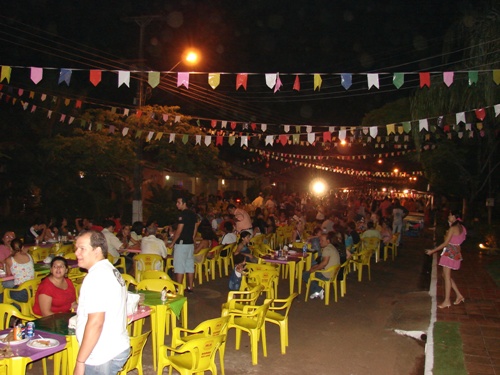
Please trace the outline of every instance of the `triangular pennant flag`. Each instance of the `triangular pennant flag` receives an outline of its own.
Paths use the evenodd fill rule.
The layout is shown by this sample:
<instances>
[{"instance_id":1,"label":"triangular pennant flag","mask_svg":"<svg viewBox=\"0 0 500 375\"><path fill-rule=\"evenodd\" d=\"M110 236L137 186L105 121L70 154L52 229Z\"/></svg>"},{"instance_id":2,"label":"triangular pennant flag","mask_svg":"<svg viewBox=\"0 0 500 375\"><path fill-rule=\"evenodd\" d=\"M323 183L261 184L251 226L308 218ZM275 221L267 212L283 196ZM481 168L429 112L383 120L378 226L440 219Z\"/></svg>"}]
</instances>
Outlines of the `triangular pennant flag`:
<instances>
[{"instance_id":1,"label":"triangular pennant flag","mask_svg":"<svg viewBox=\"0 0 500 375\"><path fill-rule=\"evenodd\" d=\"M208 78L208 83L212 89L214 89L218 87L220 83L220 73L209 73Z\"/></svg>"},{"instance_id":2,"label":"triangular pennant flag","mask_svg":"<svg viewBox=\"0 0 500 375\"><path fill-rule=\"evenodd\" d=\"M284 147L288 142L288 136L283 134L279 136L279 141Z\"/></svg>"},{"instance_id":3,"label":"triangular pennant flag","mask_svg":"<svg viewBox=\"0 0 500 375\"><path fill-rule=\"evenodd\" d=\"M421 72L419 73L420 81L420 88L422 88L425 86L430 87L431 82L430 81L430 73L428 72Z\"/></svg>"},{"instance_id":4,"label":"triangular pennant flag","mask_svg":"<svg viewBox=\"0 0 500 375\"><path fill-rule=\"evenodd\" d=\"M142 134L142 130L137 130L136 133L135 138L138 139L136 138L141 138Z\"/></svg>"},{"instance_id":5,"label":"triangular pennant flag","mask_svg":"<svg viewBox=\"0 0 500 375\"><path fill-rule=\"evenodd\" d=\"M59 122L64 122L66 118L66 114L61 114L61 116Z\"/></svg>"},{"instance_id":6,"label":"triangular pennant flag","mask_svg":"<svg viewBox=\"0 0 500 375\"><path fill-rule=\"evenodd\" d=\"M378 132L378 127L374 126L372 127L370 127L370 135L373 139L374 138L377 136Z\"/></svg>"},{"instance_id":7,"label":"triangular pennant flag","mask_svg":"<svg viewBox=\"0 0 500 375\"><path fill-rule=\"evenodd\" d=\"M392 133L395 133L395 125L394 123L392 124L388 124L386 125L387 133L388 135Z\"/></svg>"},{"instance_id":8,"label":"triangular pennant flag","mask_svg":"<svg viewBox=\"0 0 500 375\"><path fill-rule=\"evenodd\" d=\"M232 144L233 146L235 142L235 138L234 136L230 136L228 139L228 144L232 146Z\"/></svg>"},{"instance_id":9,"label":"triangular pennant flag","mask_svg":"<svg viewBox=\"0 0 500 375\"><path fill-rule=\"evenodd\" d=\"M257 127L255 123L251 123L250 128L251 126L252 131L255 131Z\"/></svg>"},{"instance_id":10,"label":"triangular pennant flag","mask_svg":"<svg viewBox=\"0 0 500 375\"><path fill-rule=\"evenodd\" d=\"M163 132L157 132L155 139L156 140L161 140L162 136L163 136Z\"/></svg>"},{"instance_id":11,"label":"triangular pennant flag","mask_svg":"<svg viewBox=\"0 0 500 375\"><path fill-rule=\"evenodd\" d=\"M42 80L43 76L43 68L37 67L31 67L30 76L31 80L36 84L37 84Z\"/></svg>"},{"instance_id":12,"label":"triangular pennant flag","mask_svg":"<svg viewBox=\"0 0 500 375\"><path fill-rule=\"evenodd\" d=\"M211 120L211 127L214 128L216 127L217 123L217 121L215 120Z\"/></svg>"},{"instance_id":13,"label":"triangular pennant flag","mask_svg":"<svg viewBox=\"0 0 500 375\"><path fill-rule=\"evenodd\" d=\"M180 72L178 73L177 82L177 87L184 86L185 86L187 90L189 87L189 72Z\"/></svg>"},{"instance_id":14,"label":"triangular pennant flag","mask_svg":"<svg viewBox=\"0 0 500 375\"><path fill-rule=\"evenodd\" d=\"M33 105L31 111L31 113L34 113L35 112L37 107L35 106L37 105Z\"/></svg>"},{"instance_id":15,"label":"triangular pennant flag","mask_svg":"<svg viewBox=\"0 0 500 375\"><path fill-rule=\"evenodd\" d=\"M222 121L221 124L221 129L223 129L227 128L227 121Z\"/></svg>"},{"instance_id":16,"label":"triangular pennant flag","mask_svg":"<svg viewBox=\"0 0 500 375\"><path fill-rule=\"evenodd\" d=\"M314 91L318 90L318 92L321 88L322 83L322 79L320 75L321 74L314 74Z\"/></svg>"},{"instance_id":17,"label":"triangular pennant flag","mask_svg":"<svg viewBox=\"0 0 500 375\"><path fill-rule=\"evenodd\" d=\"M8 84L9 82L10 84L10 80L12 68L9 66L2 66L1 70L0 81L1 82L3 82L5 78Z\"/></svg>"},{"instance_id":18,"label":"triangular pennant flag","mask_svg":"<svg viewBox=\"0 0 500 375\"><path fill-rule=\"evenodd\" d=\"M50 119L52 115L52 110L49 110L47 113L47 118L49 118Z\"/></svg>"},{"instance_id":19,"label":"triangular pennant flag","mask_svg":"<svg viewBox=\"0 0 500 375\"><path fill-rule=\"evenodd\" d=\"M241 136L240 143L240 145L241 147L246 146L248 147L248 136Z\"/></svg>"},{"instance_id":20,"label":"triangular pennant flag","mask_svg":"<svg viewBox=\"0 0 500 375\"><path fill-rule=\"evenodd\" d=\"M174 123L176 123L180 122L181 117L180 115L176 115L174 119Z\"/></svg>"},{"instance_id":21,"label":"triangular pennant flag","mask_svg":"<svg viewBox=\"0 0 500 375\"><path fill-rule=\"evenodd\" d=\"M500 113L500 104L496 104L495 106L494 104L495 117L497 117Z\"/></svg>"},{"instance_id":22,"label":"triangular pennant flag","mask_svg":"<svg viewBox=\"0 0 500 375\"><path fill-rule=\"evenodd\" d=\"M299 144L300 142L300 134L293 134L292 137L292 143L295 144Z\"/></svg>"},{"instance_id":23,"label":"triangular pennant flag","mask_svg":"<svg viewBox=\"0 0 500 375\"><path fill-rule=\"evenodd\" d=\"M65 106L68 106L70 104L71 100L68 98L66 98L64 102Z\"/></svg>"},{"instance_id":24,"label":"triangular pennant flag","mask_svg":"<svg viewBox=\"0 0 500 375\"><path fill-rule=\"evenodd\" d=\"M478 71L469 71L468 74L468 82L469 86L474 85L472 84L477 84L478 80Z\"/></svg>"},{"instance_id":25,"label":"triangular pennant flag","mask_svg":"<svg viewBox=\"0 0 500 375\"><path fill-rule=\"evenodd\" d=\"M409 121L401 123L403 124L403 128L406 133L409 133L411 130L411 123Z\"/></svg>"},{"instance_id":26,"label":"triangular pennant flag","mask_svg":"<svg viewBox=\"0 0 500 375\"><path fill-rule=\"evenodd\" d=\"M130 109L129 108L125 108L124 111L124 116L128 116L129 114Z\"/></svg>"},{"instance_id":27,"label":"triangular pennant flag","mask_svg":"<svg viewBox=\"0 0 500 375\"><path fill-rule=\"evenodd\" d=\"M80 100L76 100L75 104L75 108L81 108L82 106L82 101Z\"/></svg>"},{"instance_id":28,"label":"triangular pennant flag","mask_svg":"<svg viewBox=\"0 0 500 375\"><path fill-rule=\"evenodd\" d=\"M428 131L428 120L426 119L420 119L419 122L419 131L422 131L424 129Z\"/></svg>"},{"instance_id":29,"label":"triangular pennant flag","mask_svg":"<svg viewBox=\"0 0 500 375\"><path fill-rule=\"evenodd\" d=\"M271 89L275 88L276 82L277 75L274 73L270 74L265 74L266 85Z\"/></svg>"},{"instance_id":30,"label":"triangular pennant flag","mask_svg":"<svg viewBox=\"0 0 500 375\"><path fill-rule=\"evenodd\" d=\"M351 87L352 83L352 74L350 73L342 73L341 76L341 85L347 90Z\"/></svg>"},{"instance_id":31,"label":"triangular pennant flag","mask_svg":"<svg viewBox=\"0 0 500 375\"><path fill-rule=\"evenodd\" d=\"M493 70L493 80L498 86L500 83L500 70L496 69L498 70Z\"/></svg>"},{"instance_id":32,"label":"triangular pennant flag","mask_svg":"<svg viewBox=\"0 0 500 375\"><path fill-rule=\"evenodd\" d=\"M174 133L170 133L169 138L169 143L173 143L175 140L175 135Z\"/></svg>"},{"instance_id":33,"label":"triangular pennant flag","mask_svg":"<svg viewBox=\"0 0 500 375\"><path fill-rule=\"evenodd\" d=\"M195 135L195 143L196 145L201 144L201 135Z\"/></svg>"},{"instance_id":34,"label":"triangular pennant flag","mask_svg":"<svg viewBox=\"0 0 500 375\"><path fill-rule=\"evenodd\" d=\"M347 131L345 129L341 129L338 134L338 138L342 141L346 139L346 135Z\"/></svg>"},{"instance_id":35,"label":"triangular pennant flag","mask_svg":"<svg viewBox=\"0 0 500 375\"><path fill-rule=\"evenodd\" d=\"M248 73L238 73L236 77L236 90L237 90L241 87L243 87L246 91L247 87Z\"/></svg>"},{"instance_id":36,"label":"triangular pennant flag","mask_svg":"<svg viewBox=\"0 0 500 375\"><path fill-rule=\"evenodd\" d=\"M118 71L118 87L120 87L124 84L128 87L130 87L130 71Z\"/></svg>"},{"instance_id":37,"label":"triangular pennant flag","mask_svg":"<svg viewBox=\"0 0 500 375\"><path fill-rule=\"evenodd\" d=\"M296 75L295 78L293 88L293 90L298 91L300 91L300 82L299 75Z\"/></svg>"},{"instance_id":38,"label":"triangular pennant flag","mask_svg":"<svg viewBox=\"0 0 500 375\"><path fill-rule=\"evenodd\" d=\"M152 131L150 131L147 136L146 139L147 142L150 142L154 134L154 132Z\"/></svg>"},{"instance_id":39,"label":"triangular pennant flag","mask_svg":"<svg viewBox=\"0 0 500 375\"><path fill-rule=\"evenodd\" d=\"M314 144L315 140L315 134L313 131L311 134L310 132L307 136L308 141L311 145Z\"/></svg>"},{"instance_id":40,"label":"triangular pennant flag","mask_svg":"<svg viewBox=\"0 0 500 375\"><path fill-rule=\"evenodd\" d=\"M68 123L68 124L72 124L73 123L75 118L72 116L70 116Z\"/></svg>"},{"instance_id":41,"label":"triangular pennant flag","mask_svg":"<svg viewBox=\"0 0 500 375\"><path fill-rule=\"evenodd\" d=\"M29 97L30 99L34 99L35 95L35 92L34 91L30 91Z\"/></svg>"},{"instance_id":42,"label":"triangular pennant flag","mask_svg":"<svg viewBox=\"0 0 500 375\"><path fill-rule=\"evenodd\" d=\"M216 146L220 146L218 145L222 146L223 144L223 136L219 135L216 138Z\"/></svg>"},{"instance_id":43,"label":"triangular pennant flag","mask_svg":"<svg viewBox=\"0 0 500 375\"><path fill-rule=\"evenodd\" d=\"M277 72L276 77L276 83L274 87L274 93L276 93L282 86L283 85L280 78L279 74Z\"/></svg>"},{"instance_id":44,"label":"triangular pennant flag","mask_svg":"<svg viewBox=\"0 0 500 375\"><path fill-rule=\"evenodd\" d=\"M189 139L187 134L184 134L182 137L182 142L183 144L187 144L187 143Z\"/></svg>"},{"instance_id":45,"label":"triangular pennant flag","mask_svg":"<svg viewBox=\"0 0 500 375\"><path fill-rule=\"evenodd\" d=\"M373 86L375 86L378 90L379 86L379 76L377 73L373 73L371 74L367 74L368 85L368 89L369 89Z\"/></svg>"},{"instance_id":46,"label":"triangular pennant flag","mask_svg":"<svg viewBox=\"0 0 500 375\"><path fill-rule=\"evenodd\" d=\"M331 142L331 133L329 132L323 132L323 142Z\"/></svg>"},{"instance_id":47,"label":"triangular pennant flag","mask_svg":"<svg viewBox=\"0 0 500 375\"><path fill-rule=\"evenodd\" d=\"M59 77L58 84L60 84L63 82L65 82L69 87L71 78L72 72L72 70L68 69L61 69L60 72Z\"/></svg>"},{"instance_id":48,"label":"triangular pennant flag","mask_svg":"<svg viewBox=\"0 0 500 375\"><path fill-rule=\"evenodd\" d=\"M397 89L401 88L404 83L404 73L394 73L393 76L393 84Z\"/></svg>"},{"instance_id":49,"label":"triangular pennant flag","mask_svg":"<svg viewBox=\"0 0 500 375\"><path fill-rule=\"evenodd\" d=\"M18 96L21 97L23 95L24 91L23 89L18 89Z\"/></svg>"},{"instance_id":50,"label":"triangular pennant flag","mask_svg":"<svg viewBox=\"0 0 500 375\"><path fill-rule=\"evenodd\" d=\"M477 118L482 121L485 119L486 113L485 109L483 108L479 108L481 109L476 109L475 112Z\"/></svg>"},{"instance_id":51,"label":"triangular pennant flag","mask_svg":"<svg viewBox=\"0 0 500 375\"><path fill-rule=\"evenodd\" d=\"M261 124L261 130L262 132L266 132L267 128L267 124Z\"/></svg>"},{"instance_id":52,"label":"triangular pennant flag","mask_svg":"<svg viewBox=\"0 0 500 375\"><path fill-rule=\"evenodd\" d=\"M284 125L284 130L287 134L290 130L290 125Z\"/></svg>"},{"instance_id":53,"label":"triangular pennant flag","mask_svg":"<svg viewBox=\"0 0 500 375\"><path fill-rule=\"evenodd\" d=\"M459 124L461 122L465 123L466 122L465 113L466 112L459 112L461 113L456 113L456 123Z\"/></svg>"},{"instance_id":54,"label":"triangular pennant flag","mask_svg":"<svg viewBox=\"0 0 500 375\"><path fill-rule=\"evenodd\" d=\"M446 72L443 72L443 82L447 85L445 86L449 87L452 85L454 78L454 72L450 71Z\"/></svg>"},{"instance_id":55,"label":"triangular pennant flag","mask_svg":"<svg viewBox=\"0 0 500 375\"><path fill-rule=\"evenodd\" d=\"M140 118L142 114L142 110L137 110L136 113L136 117L139 118Z\"/></svg>"},{"instance_id":56,"label":"triangular pennant flag","mask_svg":"<svg viewBox=\"0 0 500 375\"><path fill-rule=\"evenodd\" d=\"M102 76L102 71L100 70L90 70L89 77L90 82L95 86L96 86L101 82Z\"/></svg>"},{"instance_id":57,"label":"triangular pennant flag","mask_svg":"<svg viewBox=\"0 0 500 375\"><path fill-rule=\"evenodd\" d=\"M236 129L236 122L231 122L230 125L231 129L234 130Z\"/></svg>"},{"instance_id":58,"label":"triangular pennant flag","mask_svg":"<svg viewBox=\"0 0 500 375\"><path fill-rule=\"evenodd\" d=\"M160 82L160 72L153 71L148 73L148 82L151 87L154 88L158 86Z\"/></svg>"},{"instance_id":59,"label":"triangular pennant flag","mask_svg":"<svg viewBox=\"0 0 500 375\"><path fill-rule=\"evenodd\" d=\"M274 137L271 135L267 135L265 139L265 145L268 146L266 145L270 145L272 146L274 141Z\"/></svg>"},{"instance_id":60,"label":"triangular pennant flag","mask_svg":"<svg viewBox=\"0 0 500 375\"><path fill-rule=\"evenodd\" d=\"M476 123L476 127L478 130L482 130L483 128L483 123L479 122L480 123Z\"/></svg>"},{"instance_id":61,"label":"triangular pennant flag","mask_svg":"<svg viewBox=\"0 0 500 375\"><path fill-rule=\"evenodd\" d=\"M312 126L308 125L307 127L306 125L306 131L307 133L311 133L312 129Z\"/></svg>"},{"instance_id":62,"label":"triangular pennant flag","mask_svg":"<svg viewBox=\"0 0 500 375\"><path fill-rule=\"evenodd\" d=\"M130 128L127 127L123 128L122 132L122 136L126 136L128 133L129 129Z\"/></svg>"}]
</instances>

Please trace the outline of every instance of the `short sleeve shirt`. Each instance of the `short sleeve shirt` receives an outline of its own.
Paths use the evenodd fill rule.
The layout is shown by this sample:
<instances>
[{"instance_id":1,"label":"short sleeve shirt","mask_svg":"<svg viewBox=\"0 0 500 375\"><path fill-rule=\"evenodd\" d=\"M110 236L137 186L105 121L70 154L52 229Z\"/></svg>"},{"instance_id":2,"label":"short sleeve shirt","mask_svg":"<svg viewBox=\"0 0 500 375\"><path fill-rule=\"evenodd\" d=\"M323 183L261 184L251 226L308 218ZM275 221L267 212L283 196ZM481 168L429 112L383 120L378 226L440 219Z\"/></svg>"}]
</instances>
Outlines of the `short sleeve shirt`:
<instances>
[{"instance_id":1,"label":"short sleeve shirt","mask_svg":"<svg viewBox=\"0 0 500 375\"><path fill-rule=\"evenodd\" d=\"M41 310L39 304L39 295L43 294L52 297L51 310L54 313L61 313L70 312L72 303L76 301L76 294L75 289L73 284L70 279L65 278L68 285L66 290L61 289L57 287L50 281L49 277L47 277L42 280L37 290L35 298L35 302L33 306L33 312L38 315L41 315Z\"/></svg>"},{"instance_id":2,"label":"short sleeve shirt","mask_svg":"<svg viewBox=\"0 0 500 375\"><path fill-rule=\"evenodd\" d=\"M194 234L195 225L197 221L197 217L195 213L190 210L186 209L181 211L178 221L178 224L183 224L183 228L181 233L176 243L179 244L181 240L183 244L193 244L194 242L193 238Z\"/></svg>"}]
</instances>

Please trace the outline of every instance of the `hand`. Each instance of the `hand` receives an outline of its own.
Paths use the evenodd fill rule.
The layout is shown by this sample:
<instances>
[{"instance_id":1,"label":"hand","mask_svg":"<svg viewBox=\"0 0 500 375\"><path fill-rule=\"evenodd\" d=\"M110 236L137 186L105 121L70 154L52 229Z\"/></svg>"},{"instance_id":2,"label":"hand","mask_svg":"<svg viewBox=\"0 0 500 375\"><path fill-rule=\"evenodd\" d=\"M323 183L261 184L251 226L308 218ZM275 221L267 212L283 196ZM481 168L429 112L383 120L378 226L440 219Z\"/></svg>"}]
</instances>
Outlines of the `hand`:
<instances>
[{"instance_id":1,"label":"hand","mask_svg":"<svg viewBox=\"0 0 500 375\"><path fill-rule=\"evenodd\" d=\"M74 371L74 375L84 375L85 369L85 364L77 361L75 365Z\"/></svg>"},{"instance_id":2,"label":"hand","mask_svg":"<svg viewBox=\"0 0 500 375\"><path fill-rule=\"evenodd\" d=\"M428 249L424 251L426 252L425 253L428 255L431 255L435 252L432 250Z\"/></svg>"}]
</instances>

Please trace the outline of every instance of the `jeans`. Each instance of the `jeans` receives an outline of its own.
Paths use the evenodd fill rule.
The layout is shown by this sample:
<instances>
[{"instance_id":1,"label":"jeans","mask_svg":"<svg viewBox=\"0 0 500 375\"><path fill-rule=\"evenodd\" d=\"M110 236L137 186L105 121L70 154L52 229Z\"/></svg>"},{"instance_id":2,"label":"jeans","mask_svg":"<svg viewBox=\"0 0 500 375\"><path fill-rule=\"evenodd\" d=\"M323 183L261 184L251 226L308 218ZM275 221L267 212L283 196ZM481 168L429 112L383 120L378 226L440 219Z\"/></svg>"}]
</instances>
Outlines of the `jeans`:
<instances>
[{"instance_id":1,"label":"jeans","mask_svg":"<svg viewBox=\"0 0 500 375\"><path fill-rule=\"evenodd\" d=\"M403 224L404 223L393 223L393 233L400 233L400 236L398 238L397 245L399 246L402 234Z\"/></svg>"},{"instance_id":2,"label":"jeans","mask_svg":"<svg viewBox=\"0 0 500 375\"><path fill-rule=\"evenodd\" d=\"M310 288L310 292L311 294L315 293L319 293L322 289L319 285L317 281L315 281L315 280L311 282ZM310 272L308 271L304 271L302 277L303 280L306 284L309 280L310 276ZM329 280L320 272L315 272L315 277L322 280Z\"/></svg>"},{"instance_id":3,"label":"jeans","mask_svg":"<svg viewBox=\"0 0 500 375\"><path fill-rule=\"evenodd\" d=\"M130 348L128 348L109 361L102 364L94 366L85 364L85 370L84 375L115 375L122 369L128 358L130 354Z\"/></svg>"}]
</instances>

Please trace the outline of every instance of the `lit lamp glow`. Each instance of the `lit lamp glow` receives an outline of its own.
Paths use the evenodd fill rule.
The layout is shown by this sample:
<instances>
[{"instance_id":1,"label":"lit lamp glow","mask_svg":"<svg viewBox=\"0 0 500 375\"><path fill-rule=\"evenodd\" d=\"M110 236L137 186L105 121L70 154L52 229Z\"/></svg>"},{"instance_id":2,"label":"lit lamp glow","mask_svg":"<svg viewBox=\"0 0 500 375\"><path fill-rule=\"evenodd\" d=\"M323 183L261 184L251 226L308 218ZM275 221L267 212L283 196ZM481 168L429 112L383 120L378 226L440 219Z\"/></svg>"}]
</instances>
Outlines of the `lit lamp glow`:
<instances>
[{"instance_id":1,"label":"lit lamp glow","mask_svg":"<svg viewBox=\"0 0 500 375\"><path fill-rule=\"evenodd\" d=\"M324 180L317 178L319 179L315 179L311 182L310 187L313 193L319 196L324 195L327 189L327 186Z\"/></svg>"}]
</instances>

